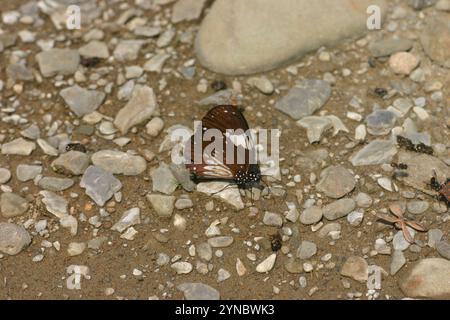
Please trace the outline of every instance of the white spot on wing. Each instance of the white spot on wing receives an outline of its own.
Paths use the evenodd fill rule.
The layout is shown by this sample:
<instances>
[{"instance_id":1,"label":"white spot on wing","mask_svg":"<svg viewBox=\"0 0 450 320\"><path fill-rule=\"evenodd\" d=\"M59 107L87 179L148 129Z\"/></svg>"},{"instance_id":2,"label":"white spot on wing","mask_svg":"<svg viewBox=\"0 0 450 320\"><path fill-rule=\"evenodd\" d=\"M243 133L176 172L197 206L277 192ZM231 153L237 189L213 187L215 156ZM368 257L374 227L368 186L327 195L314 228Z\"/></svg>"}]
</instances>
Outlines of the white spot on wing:
<instances>
[{"instance_id":1,"label":"white spot on wing","mask_svg":"<svg viewBox=\"0 0 450 320\"><path fill-rule=\"evenodd\" d=\"M249 149L248 139L246 135L244 134L230 134L229 132L225 132L227 133L225 134L236 147L238 147L240 146L246 149Z\"/></svg>"}]
</instances>

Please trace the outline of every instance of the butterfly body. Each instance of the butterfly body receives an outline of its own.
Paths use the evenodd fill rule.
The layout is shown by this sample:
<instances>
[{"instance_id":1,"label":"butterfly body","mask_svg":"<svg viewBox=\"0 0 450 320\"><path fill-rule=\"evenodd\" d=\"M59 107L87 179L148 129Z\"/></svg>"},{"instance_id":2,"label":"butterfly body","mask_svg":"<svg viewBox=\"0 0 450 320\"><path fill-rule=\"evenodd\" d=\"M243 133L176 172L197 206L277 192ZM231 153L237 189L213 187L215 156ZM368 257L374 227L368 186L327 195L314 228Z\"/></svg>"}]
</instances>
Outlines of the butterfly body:
<instances>
[{"instance_id":1,"label":"butterfly body","mask_svg":"<svg viewBox=\"0 0 450 320\"><path fill-rule=\"evenodd\" d=\"M259 166L256 162L255 150L248 124L242 113L237 107L229 105L221 105L213 108L203 117L201 125L201 134L198 141L195 133L188 142L190 150L188 153L189 158L185 165L191 174L191 180L195 183L214 181L226 182L237 185L241 189L250 189L254 187L260 187L261 177L261 172ZM212 130L215 135L214 139L204 139L209 130ZM213 143L216 143L216 148L211 148ZM210 153L207 151L213 149Z\"/></svg>"}]
</instances>

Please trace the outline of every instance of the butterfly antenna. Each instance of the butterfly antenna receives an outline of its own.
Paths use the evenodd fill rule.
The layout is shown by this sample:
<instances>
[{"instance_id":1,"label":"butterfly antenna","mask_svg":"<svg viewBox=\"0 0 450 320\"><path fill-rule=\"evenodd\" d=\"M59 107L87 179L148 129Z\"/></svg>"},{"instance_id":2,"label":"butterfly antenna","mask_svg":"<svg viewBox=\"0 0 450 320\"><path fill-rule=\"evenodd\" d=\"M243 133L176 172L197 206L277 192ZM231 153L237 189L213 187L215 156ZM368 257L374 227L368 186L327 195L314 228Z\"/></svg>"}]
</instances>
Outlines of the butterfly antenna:
<instances>
[{"instance_id":1,"label":"butterfly antenna","mask_svg":"<svg viewBox=\"0 0 450 320\"><path fill-rule=\"evenodd\" d=\"M222 189L211 194L209 195L212 196L213 196L225 190L230 187L232 187L232 184L229 184L227 185L223 188Z\"/></svg>"}]
</instances>

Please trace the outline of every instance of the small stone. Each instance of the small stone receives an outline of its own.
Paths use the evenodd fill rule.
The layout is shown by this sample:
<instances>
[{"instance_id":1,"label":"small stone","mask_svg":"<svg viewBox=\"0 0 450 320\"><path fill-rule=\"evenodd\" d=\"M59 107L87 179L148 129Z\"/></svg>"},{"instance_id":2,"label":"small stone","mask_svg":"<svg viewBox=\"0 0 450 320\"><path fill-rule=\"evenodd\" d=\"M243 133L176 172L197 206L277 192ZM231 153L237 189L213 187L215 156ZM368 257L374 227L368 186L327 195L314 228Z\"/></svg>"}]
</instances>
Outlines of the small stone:
<instances>
[{"instance_id":1,"label":"small stone","mask_svg":"<svg viewBox=\"0 0 450 320\"><path fill-rule=\"evenodd\" d=\"M140 224L141 220L140 219L140 210L137 206L124 212L118 222L113 225L111 229L117 231L121 233L128 228L135 225Z\"/></svg>"},{"instance_id":2,"label":"small stone","mask_svg":"<svg viewBox=\"0 0 450 320\"><path fill-rule=\"evenodd\" d=\"M133 31L135 35L144 37L151 38L158 36L162 31L160 27L137 26Z\"/></svg>"},{"instance_id":3,"label":"small stone","mask_svg":"<svg viewBox=\"0 0 450 320\"><path fill-rule=\"evenodd\" d=\"M144 70L139 66L127 66L129 67L125 67L125 78L127 79L131 79L138 78L143 75Z\"/></svg>"},{"instance_id":4,"label":"small stone","mask_svg":"<svg viewBox=\"0 0 450 320\"><path fill-rule=\"evenodd\" d=\"M385 57L401 51L408 51L412 48L413 44L412 40L404 39L399 39L392 38L388 39L384 39L371 43L368 48L371 53L374 57Z\"/></svg>"},{"instance_id":5,"label":"small stone","mask_svg":"<svg viewBox=\"0 0 450 320\"><path fill-rule=\"evenodd\" d=\"M27 165L21 164L17 166L16 170L16 174L19 181L24 182L34 179L37 175L41 174L42 170L42 166L36 165Z\"/></svg>"},{"instance_id":6,"label":"small stone","mask_svg":"<svg viewBox=\"0 0 450 320\"><path fill-rule=\"evenodd\" d=\"M39 262L43 260L44 259L44 255L40 254L37 255L32 258L33 263L34 262Z\"/></svg>"},{"instance_id":7,"label":"small stone","mask_svg":"<svg viewBox=\"0 0 450 320\"><path fill-rule=\"evenodd\" d=\"M31 154L36 147L36 143L28 141L22 138L18 138L2 145L1 148L1 153L5 155L20 155L27 156Z\"/></svg>"},{"instance_id":8,"label":"small stone","mask_svg":"<svg viewBox=\"0 0 450 320\"><path fill-rule=\"evenodd\" d=\"M400 250L394 250L392 257L390 268L390 273L391 275L395 275L406 263L406 259L402 251Z\"/></svg>"},{"instance_id":9,"label":"small stone","mask_svg":"<svg viewBox=\"0 0 450 320\"><path fill-rule=\"evenodd\" d=\"M176 229L182 232L186 230L187 220L182 216L178 214L175 214L174 217L173 224Z\"/></svg>"},{"instance_id":10,"label":"small stone","mask_svg":"<svg viewBox=\"0 0 450 320\"><path fill-rule=\"evenodd\" d=\"M302 276L300 276L299 279L299 284L301 288L306 288L307 284L307 280L306 277Z\"/></svg>"},{"instance_id":11,"label":"small stone","mask_svg":"<svg viewBox=\"0 0 450 320\"><path fill-rule=\"evenodd\" d=\"M364 213L359 211L353 211L347 215L347 220L351 226L355 226L355 227L360 225L364 217Z\"/></svg>"},{"instance_id":12,"label":"small stone","mask_svg":"<svg viewBox=\"0 0 450 320\"><path fill-rule=\"evenodd\" d=\"M242 262L238 257L236 260L236 271L238 275L242 277L243 276L247 273L247 270Z\"/></svg>"},{"instance_id":13,"label":"small stone","mask_svg":"<svg viewBox=\"0 0 450 320\"><path fill-rule=\"evenodd\" d=\"M161 253L159 253L157 258L156 263L158 266L163 266L169 263L170 262L170 258L167 254Z\"/></svg>"},{"instance_id":14,"label":"small stone","mask_svg":"<svg viewBox=\"0 0 450 320\"><path fill-rule=\"evenodd\" d=\"M108 238L104 236L100 237L97 237L93 239L88 241L88 248L94 250L100 250L102 244L108 240Z\"/></svg>"},{"instance_id":15,"label":"small stone","mask_svg":"<svg viewBox=\"0 0 450 320\"><path fill-rule=\"evenodd\" d=\"M29 205L27 200L16 194L11 192L5 192L0 195L0 210L3 217L7 218L11 218L16 217L22 215L29 209Z\"/></svg>"},{"instance_id":16,"label":"small stone","mask_svg":"<svg viewBox=\"0 0 450 320\"><path fill-rule=\"evenodd\" d=\"M231 274L226 270L222 268L221 267L218 271L218 276L217 280L218 282L222 282L230 278L231 276Z\"/></svg>"},{"instance_id":17,"label":"small stone","mask_svg":"<svg viewBox=\"0 0 450 320\"><path fill-rule=\"evenodd\" d=\"M75 84L74 86L66 88L60 91L61 96L72 111L79 117L89 114L95 111L103 102L105 98L106 94L100 91L92 90L85 89Z\"/></svg>"},{"instance_id":18,"label":"small stone","mask_svg":"<svg viewBox=\"0 0 450 320\"><path fill-rule=\"evenodd\" d=\"M286 220L287 220L294 223L299 219L299 215L300 215L295 204L291 202L287 202L286 204L287 204L289 210L285 216Z\"/></svg>"},{"instance_id":19,"label":"small stone","mask_svg":"<svg viewBox=\"0 0 450 320\"><path fill-rule=\"evenodd\" d=\"M138 232L138 231L133 228L134 227L129 227L120 237L120 238L131 241L134 240Z\"/></svg>"},{"instance_id":20,"label":"small stone","mask_svg":"<svg viewBox=\"0 0 450 320\"><path fill-rule=\"evenodd\" d=\"M334 233L339 233L341 230L341 225L338 223L329 223L321 228L318 233L320 238L323 238L329 236Z\"/></svg>"},{"instance_id":21,"label":"small stone","mask_svg":"<svg viewBox=\"0 0 450 320\"><path fill-rule=\"evenodd\" d=\"M443 67L450 68L450 29L448 26L448 17L437 17L428 21L420 37L420 41L425 52L432 60Z\"/></svg>"},{"instance_id":22,"label":"small stone","mask_svg":"<svg viewBox=\"0 0 450 320\"><path fill-rule=\"evenodd\" d=\"M43 190L38 193L43 196L42 202L45 204L47 211L51 213L60 219L68 215L68 203L66 199L54 193L55 192L47 191Z\"/></svg>"},{"instance_id":23,"label":"small stone","mask_svg":"<svg viewBox=\"0 0 450 320\"><path fill-rule=\"evenodd\" d=\"M347 216L350 212L354 210L356 206L356 204L354 200L349 198L344 198L346 199L341 199L333 202L323 207L322 212L323 210L323 215L326 219L331 220L336 220L343 217Z\"/></svg>"},{"instance_id":24,"label":"small stone","mask_svg":"<svg viewBox=\"0 0 450 320\"><path fill-rule=\"evenodd\" d=\"M352 191L355 187L355 180L353 175L345 168L341 166L331 166L322 171L320 175L321 179L316 187L318 191L325 193L326 196L336 199L340 198Z\"/></svg>"},{"instance_id":25,"label":"small stone","mask_svg":"<svg viewBox=\"0 0 450 320\"><path fill-rule=\"evenodd\" d=\"M11 172L8 169L4 168L0 168L0 185L6 183L10 180L11 176Z\"/></svg>"},{"instance_id":26,"label":"small stone","mask_svg":"<svg viewBox=\"0 0 450 320\"><path fill-rule=\"evenodd\" d=\"M229 89L225 90L221 90L197 102L200 105L206 106L213 105L224 105L229 104L234 93L232 89Z\"/></svg>"},{"instance_id":27,"label":"small stone","mask_svg":"<svg viewBox=\"0 0 450 320\"><path fill-rule=\"evenodd\" d=\"M350 159L352 165L356 166L377 165L385 163L390 163L393 157L397 152L396 144L391 140L374 140L353 155Z\"/></svg>"},{"instance_id":28,"label":"small stone","mask_svg":"<svg viewBox=\"0 0 450 320\"><path fill-rule=\"evenodd\" d=\"M211 246L209 243L203 242L196 246L196 249L198 257L206 261L210 261L212 258L212 254L213 254Z\"/></svg>"},{"instance_id":29,"label":"small stone","mask_svg":"<svg viewBox=\"0 0 450 320\"><path fill-rule=\"evenodd\" d=\"M314 256L317 252L317 246L315 243L308 241L302 241L297 251L297 257L300 259L304 260L309 259Z\"/></svg>"},{"instance_id":30,"label":"small stone","mask_svg":"<svg viewBox=\"0 0 450 320\"><path fill-rule=\"evenodd\" d=\"M194 78L196 70L196 68L195 66L189 67L183 67L185 66L181 67L180 66L179 70L185 79L192 80Z\"/></svg>"},{"instance_id":31,"label":"small stone","mask_svg":"<svg viewBox=\"0 0 450 320\"><path fill-rule=\"evenodd\" d=\"M256 88L262 93L268 95L272 94L274 91L274 87L272 83L265 77L252 77L247 80L247 84Z\"/></svg>"},{"instance_id":32,"label":"small stone","mask_svg":"<svg viewBox=\"0 0 450 320\"><path fill-rule=\"evenodd\" d=\"M375 242L375 249L379 254L390 255L391 253L391 249L389 245L387 244L385 240L381 239L377 239Z\"/></svg>"},{"instance_id":33,"label":"small stone","mask_svg":"<svg viewBox=\"0 0 450 320\"><path fill-rule=\"evenodd\" d=\"M135 87L135 81L133 80L129 80L119 88L117 95L118 99L122 101L128 101L131 97Z\"/></svg>"},{"instance_id":34,"label":"small stone","mask_svg":"<svg viewBox=\"0 0 450 320\"><path fill-rule=\"evenodd\" d=\"M65 178L49 177L42 177L38 182L38 186L45 190L53 191L53 192L66 190L67 189L73 186L74 182L72 179Z\"/></svg>"},{"instance_id":35,"label":"small stone","mask_svg":"<svg viewBox=\"0 0 450 320\"><path fill-rule=\"evenodd\" d=\"M391 179L385 177L377 179L377 183L384 189L388 191L393 192L392 183Z\"/></svg>"},{"instance_id":36,"label":"small stone","mask_svg":"<svg viewBox=\"0 0 450 320\"><path fill-rule=\"evenodd\" d=\"M82 254L86 248L86 243L82 242L72 242L70 243L69 243L67 251L69 256L76 256Z\"/></svg>"},{"instance_id":37,"label":"small stone","mask_svg":"<svg viewBox=\"0 0 450 320\"><path fill-rule=\"evenodd\" d=\"M156 44L158 48L162 48L168 46L172 41L176 34L176 32L173 28L169 28L161 34L158 38L156 42Z\"/></svg>"},{"instance_id":38,"label":"small stone","mask_svg":"<svg viewBox=\"0 0 450 320\"><path fill-rule=\"evenodd\" d=\"M133 268L132 274L137 277L144 275L142 274L144 273L140 270L135 268L134 270Z\"/></svg>"},{"instance_id":39,"label":"small stone","mask_svg":"<svg viewBox=\"0 0 450 320\"><path fill-rule=\"evenodd\" d=\"M282 218L279 214L268 212L266 212L263 219L263 223L268 226L281 227L283 223L283 219Z\"/></svg>"},{"instance_id":40,"label":"small stone","mask_svg":"<svg viewBox=\"0 0 450 320\"><path fill-rule=\"evenodd\" d=\"M62 49L54 48L49 50L40 52L36 55L36 59L38 63L41 72L44 77L51 77L58 74L61 75L71 75L75 73L79 66L80 58L79 54L77 50L67 49Z\"/></svg>"},{"instance_id":41,"label":"small stone","mask_svg":"<svg viewBox=\"0 0 450 320\"><path fill-rule=\"evenodd\" d=\"M97 166L89 166L84 173L81 179L79 186L86 189L86 193L91 199L95 201L97 205L102 206L117 192L122 188L121 182L117 179L110 173Z\"/></svg>"},{"instance_id":42,"label":"small stone","mask_svg":"<svg viewBox=\"0 0 450 320\"><path fill-rule=\"evenodd\" d=\"M309 225L314 224L318 222L322 219L323 213L323 212L321 208L316 206L312 206L304 210L300 215L300 221L302 224Z\"/></svg>"},{"instance_id":43,"label":"small stone","mask_svg":"<svg viewBox=\"0 0 450 320\"><path fill-rule=\"evenodd\" d=\"M404 98L398 98L400 99L396 99L393 104L394 108L396 108L402 115L402 116L406 115L413 106L413 104L411 100Z\"/></svg>"},{"instance_id":44,"label":"small stone","mask_svg":"<svg viewBox=\"0 0 450 320\"><path fill-rule=\"evenodd\" d=\"M425 212L429 207L429 203L426 201L411 201L407 203L407 211L413 214L421 214Z\"/></svg>"},{"instance_id":45,"label":"small stone","mask_svg":"<svg viewBox=\"0 0 450 320\"><path fill-rule=\"evenodd\" d=\"M132 176L141 174L146 170L147 166L147 162L143 157L136 155L119 151L113 150L102 150L97 152L92 155L91 160L94 165L99 167L113 174L117 174L130 175Z\"/></svg>"},{"instance_id":46,"label":"small stone","mask_svg":"<svg viewBox=\"0 0 450 320\"><path fill-rule=\"evenodd\" d=\"M426 76L424 71L423 68L418 68L414 70L409 76L410 79L415 82L420 83L424 82L426 80Z\"/></svg>"},{"instance_id":47,"label":"small stone","mask_svg":"<svg viewBox=\"0 0 450 320\"><path fill-rule=\"evenodd\" d=\"M153 183L153 192L160 192L169 195L174 192L178 185L177 179L175 178L170 169L165 163L161 163L159 167L156 170L152 171L151 175Z\"/></svg>"},{"instance_id":48,"label":"small stone","mask_svg":"<svg viewBox=\"0 0 450 320\"><path fill-rule=\"evenodd\" d=\"M256 266L256 272L263 273L271 271L275 264L277 256L276 253L274 253L272 254Z\"/></svg>"},{"instance_id":49,"label":"small stone","mask_svg":"<svg viewBox=\"0 0 450 320\"><path fill-rule=\"evenodd\" d=\"M147 123L146 128L146 133L153 137L157 137L160 133L162 130L164 126L164 122L161 118L157 117L155 117Z\"/></svg>"},{"instance_id":50,"label":"small stone","mask_svg":"<svg viewBox=\"0 0 450 320\"><path fill-rule=\"evenodd\" d=\"M320 80L303 80L288 92L288 94L276 103L275 108L281 111L296 120L309 116L322 107L327 102L331 95L331 88L328 82Z\"/></svg>"},{"instance_id":51,"label":"small stone","mask_svg":"<svg viewBox=\"0 0 450 320\"><path fill-rule=\"evenodd\" d=\"M356 202L358 207L364 208L368 208L372 205L373 201L372 197L366 193L361 192L359 193L358 193L355 199Z\"/></svg>"},{"instance_id":52,"label":"small stone","mask_svg":"<svg viewBox=\"0 0 450 320\"><path fill-rule=\"evenodd\" d=\"M429 185L430 181L430 177L436 175L439 181L445 181L446 177L450 176L450 168L443 162L439 159L431 155L405 151L401 150L398 155L397 163L405 163L408 167L408 176L401 179L403 183L430 195L435 195L435 193L430 191Z\"/></svg>"},{"instance_id":53,"label":"small stone","mask_svg":"<svg viewBox=\"0 0 450 320\"><path fill-rule=\"evenodd\" d=\"M148 194L146 197L147 199L151 204L157 215L162 218L170 218L172 215L174 208L175 197L173 196L162 195L154 194Z\"/></svg>"},{"instance_id":54,"label":"small stone","mask_svg":"<svg viewBox=\"0 0 450 320\"><path fill-rule=\"evenodd\" d=\"M176 3L173 7L172 15L171 19L172 23L177 23L183 21L189 21L194 20L199 18L202 12L203 8L206 3L206 0L181 0L176 2Z\"/></svg>"},{"instance_id":55,"label":"small stone","mask_svg":"<svg viewBox=\"0 0 450 320\"><path fill-rule=\"evenodd\" d=\"M134 90L131 98L128 102L123 108L119 110L114 121L114 125L124 134L128 132L130 128L143 122L147 120L151 117L157 106L156 96L155 95L152 88L145 86L136 86Z\"/></svg>"},{"instance_id":56,"label":"small stone","mask_svg":"<svg viewBox=\"0 0 450 320\"><path fill-rule=\"evenodd\" d=\"M188 209L193 207L193 203L191 199L187 198L179 198L181 199L177 199L177 200L175 203L175 208L179 210L181 210Z\"/></svg>"},{"instance_id":57,"label":"small stone","mask_svg":"<svg viewBox=\"0 0 450 320\"><path fill-rule=\"evenodd\" d=\"M88 58L96 58L107 59L109 56L109 51L107 45L103 42L95 40L92 40L87 44L79 48L78 51L81 56Z\"/></svg>"},{"instance_id":58,"label":"small stone","mask_svg":"<svg viewBox=\"0 0 450 320\"><path fill-rule=\"evenodd\" d=\"M407 249L410 245L410 243L405 239L402 231L398 231L394 236L393 241L392 240L394 250L398 250L403 251ZM407 227L412 237L414 238L415 232L412 228Z\"/></svg>"},{"instance_id":59,"label":"small stone","mask_svg":"<svg viewBox=\"0 0 450 320\"><path fill-rule=\"evenodd\" d=\"M191 272L193 268L192 264L188 262L176 262L171 265L171 268L175 270L177 274L187 274Z\"/></svg>"},{"instance_id":60,"label":"small stone","mask_svg":"<svg viewBox=\"0 0 450 320\"><path fill-rule=\"evenodd\" d=\"M396 122L397 118L393 112L386 110L376 110L366 118L367 128L368 131L371 135L380 136L388 134L394 126Z\"/></svg>"},{"instance_id":61,"label":"small stone","mask_svg":"<svg viewBox=\"0 0 450 320\"><path fill-rule=\"evenodd\" d=\"M51 163L51 167L56 171L72 175L79 175L83 174L89 165L90 160L88 155L82 152L72 150L63 154L62 154L56 159Z\"/></svg>"},{"instance_id":62,"label":"small stone","mask_svg":"<svg viewBox=\"0 0 450 320\"><path fill-rule=\"evenodd\" d=\"M178 284L177 288L182 291L186 300L220 300L220 293L215 289L205 284L201 283L183 283L179 285Z\"/></svg>"},{"instance_id":63,"label":"small stone","mask_svg":"<svg viewBox=\"0 0 450 320\"><path fill-rule=\"evenodd\" d=\"M104 291L105 295L108 296L112 296L115 292L114 288L106 288Z\"/></svg>"},{"instance_id":64,"label":"small stone","mask_svg":"<svg viewBox=\"0 0 450 320\"><path fill-rule=\"evenodd\" d=\"M140 40L120 40L113 53L114 58L118 61L121 62L128 61L132 61L137 59L139 52L144 42Z\"/></svg>"},{"instance_id":65,"label":"small stone","mask_svg":"<svg viewBox=\"0 0 450 320\"><path fill-rule=\"evenodd\" d=\"M367 262L364 258L356 256L351 256L346 260L341 269L340 273L344 276L349 277L355 280L363 283L367 281L368 277L368 266Z\"/></svg>"},{"instance_id":66,"label":"small stone","mask_svg":"<svg viewBox=\"0 0 450 320\"><path fill-rule=\"evenodd\" d=\"M312 144L316 142L320 142L322 136L324 132L331 128L332 128L333 124L332 124L331 120L325 117L307 116L296 122L298 125L307 130L307 137L310 144Z\"/></svg>"},{"instance_id":67,"label":"small stone","mask_svg":"<svg viewBox=\"0 0 450 320\"><path fill-rule=\"evenodd\" d=\"M42 139L37 139L37 143L43 152L47 155L53 156L57 156L59 155L59 151L47 142L46 140Z\"/></svg>"},{"instance_id":68,"label":"small stone","mask_svg":"<svg viewBox=\"0 0 450 320\"><path fill-rule=\"evenodd\" d=\"M161 73L161 72L166 61L168 59L171 57L169 54L162 52L157 54L152 57L144 64L143 68L145 71L152 72Z\"/></svg>"},{"instance_id":69,"label":"small stone","mask_svg":"<svg viewBox=\"0 0 450 320\"><path fill-rule=\"evenodd\" d=\"M31 238L29 234L23 226L18 225L11 223L0 222L0 252L10 255L15 255L19 253L26 247L31 243Z\"/></svg>"},{"instance_id":70,"label":"small stone","mask_svg":"<svg viewBox=\"0 0 450 320\"><path fill-rule=\"evenodd\" d=\"M394 72L394 73L404 75L408 75L418 66L420 62L419 58L412 54L408 52L398 52L391 56L389 60L389 65Z\"/></svg>"},{"instance_id":71,"label":"small stone","mask_svg":"<svg viewBox=\"0 0 450 320\"><path fill-rule=\"evenodd\" d=\"M437 243L439 243L441 240L443 236L443 232L439 229L431 229L429 230L428 231L428 246L432 248L435 248Z\"/></svg>"},{"instance_id":72,"label":"small stone","mask_svg":"<svg viewBox=\"0 0 450 320\"><path fill-rule=\"evenodd\" d=\"M450 260L450 245L448 242L442 241L438 241L435 246L437 251L440 255L448 260Z\"/></svg>"},{"instance_id":73,"label":"small stone","mask_svg":"<svg viewBox=\"0 0 450 320\"><path fill-rule=\"evenodd\" d=\"M173 163L172 162L169 166L170 170L175 178L181 186L185 191L190 192L194 191L197 187L197 186L191 179L191 174L184 164L177 165Z\"/></svg>"},{"instance_id":74,"label":"small stone","mask_svg":"<svg viewBox=\"0 0 450 320\"><path fill-rule=\"evenodd\" d=\"M60 218L60 223L63 228L67 228L70 230L70 234L74 237L77 233L78 227L78 223L77 219L73 216L69 215L65 215Z\"/></svg>"},{"instance_id":75,"label":"small stone","mask_svg":"<svg viewBox=\"0 0 450 320\"><path fill-rule=\"evenodd\" d=\"M11 64L7 66L6 72L8 76L12 79L17 80L30 81L34 80L34 78L33 74L24 64L20 63L14 63L16 64Z\"/></svg>"},{"instance_id":76,"label":"small stone","mask_svg":"<svg viewBox=\"0 0 450 320\"><path fill-rule=\"evenodd\" d=\"M241 197L240 193L237 187L230 187L229 183L223 182L208 182L206 183L201 183L197 184L197 191L209 195L213 195L213 197L219 198L223 200L227 203L232 206L237 210L241 210L245 207Z\"/></svg>"},{"instance_id":77,"label":"small stone","mask_svg":"<svg viewBox=\"0 0 450 320\"><path fill-rule=\"evenodd\" d=\"M408 0L408 5L415 9L416 10L421 10L427 7L431 6L437 2L437 0Z\"/></svg>"},{"instance_id":78,"label":"small stone","mask_svg":"<svg viewBox=\"0 0 450 320\"><path fill-rule=\"evenodd\" d=\"M287 272L294 274L298 274L303 272L303 266L299 259L291 258L290 258L285 262L284 267Z\"/></svg>"},{"instance_id":79,"label":"small stone","mask_svg":"<svg viewBox=\"0 0 450 320\"><path fill-rule=\"evenodd\" d=\"M2 13L2 22L7 25L12 25L17 23L20 17L20 13L17 11L5 11L3 12Z\"/></svg>"},{"instance_id":80,"label":"small stone","mask_svg":"<svg viewBox=\"0 0 450 320\"><path fill-rule=\"evenodd\" d=\"M216 237L208 239L208 243L211 247L218 248L222 248L230 246L233 242L234 241L233 237L229 236L218 236L220 237Z\"/></svg>"}]
</instances>

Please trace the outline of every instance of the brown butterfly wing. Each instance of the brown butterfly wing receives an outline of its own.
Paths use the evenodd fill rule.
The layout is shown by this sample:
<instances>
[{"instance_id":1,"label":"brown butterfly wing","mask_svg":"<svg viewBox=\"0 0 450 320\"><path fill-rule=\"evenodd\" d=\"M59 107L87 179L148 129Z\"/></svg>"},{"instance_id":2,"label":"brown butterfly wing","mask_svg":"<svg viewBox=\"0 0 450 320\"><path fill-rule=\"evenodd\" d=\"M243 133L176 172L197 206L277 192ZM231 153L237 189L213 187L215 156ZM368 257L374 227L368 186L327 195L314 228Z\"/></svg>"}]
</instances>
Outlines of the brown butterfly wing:
<instances>
[{"instance_id":1,"label":"brown butterfly wing","mask_svg":"<svg viewBox=\"0 0 450 320\"><path fill-rule=\"evenodd\" d=\"M213 108L203 117L202 122L203 128L208 129L214 128L219 130L225 133L227 129L238 130L236 129L241 129L246 132L249 128L248 124L241 111L236 107L229 105L221 105Z\"/></svg>"},{"instance_id":2,"label":"brown butterfly wing","mask_svg":"<svg viewBox=\"0 0 450 320\"><path fill-rule=\"evenodd\" d=\"M216 129L222 132L223 143L222 154L216 157L222 161L215 161L215 159L206 156L202 151L214 141L206 141L202 140L202 148L196 150L195 145L195 139L194 134L190 140L190 146L191 162L185 165L194 175L197 181L217 180L234 181L238 172L246 172L249 168L250 153L248 149L240 145L236 146L226 134L228 130L241 130L245 133L249 128L248 123L239 109L231 105L215 106L206 114L202 120L202 133L209 129ZM234 152L234 161L231 163L226 163L226 155L227 145L232 145ZM238 164L237 157L238 153L246 154L244 163ZM203 156L197 155L199 159L203 159L201 163L195 164L194 160L196 156L195 152L201 150Z\"/></svg>"}]
</instances>

